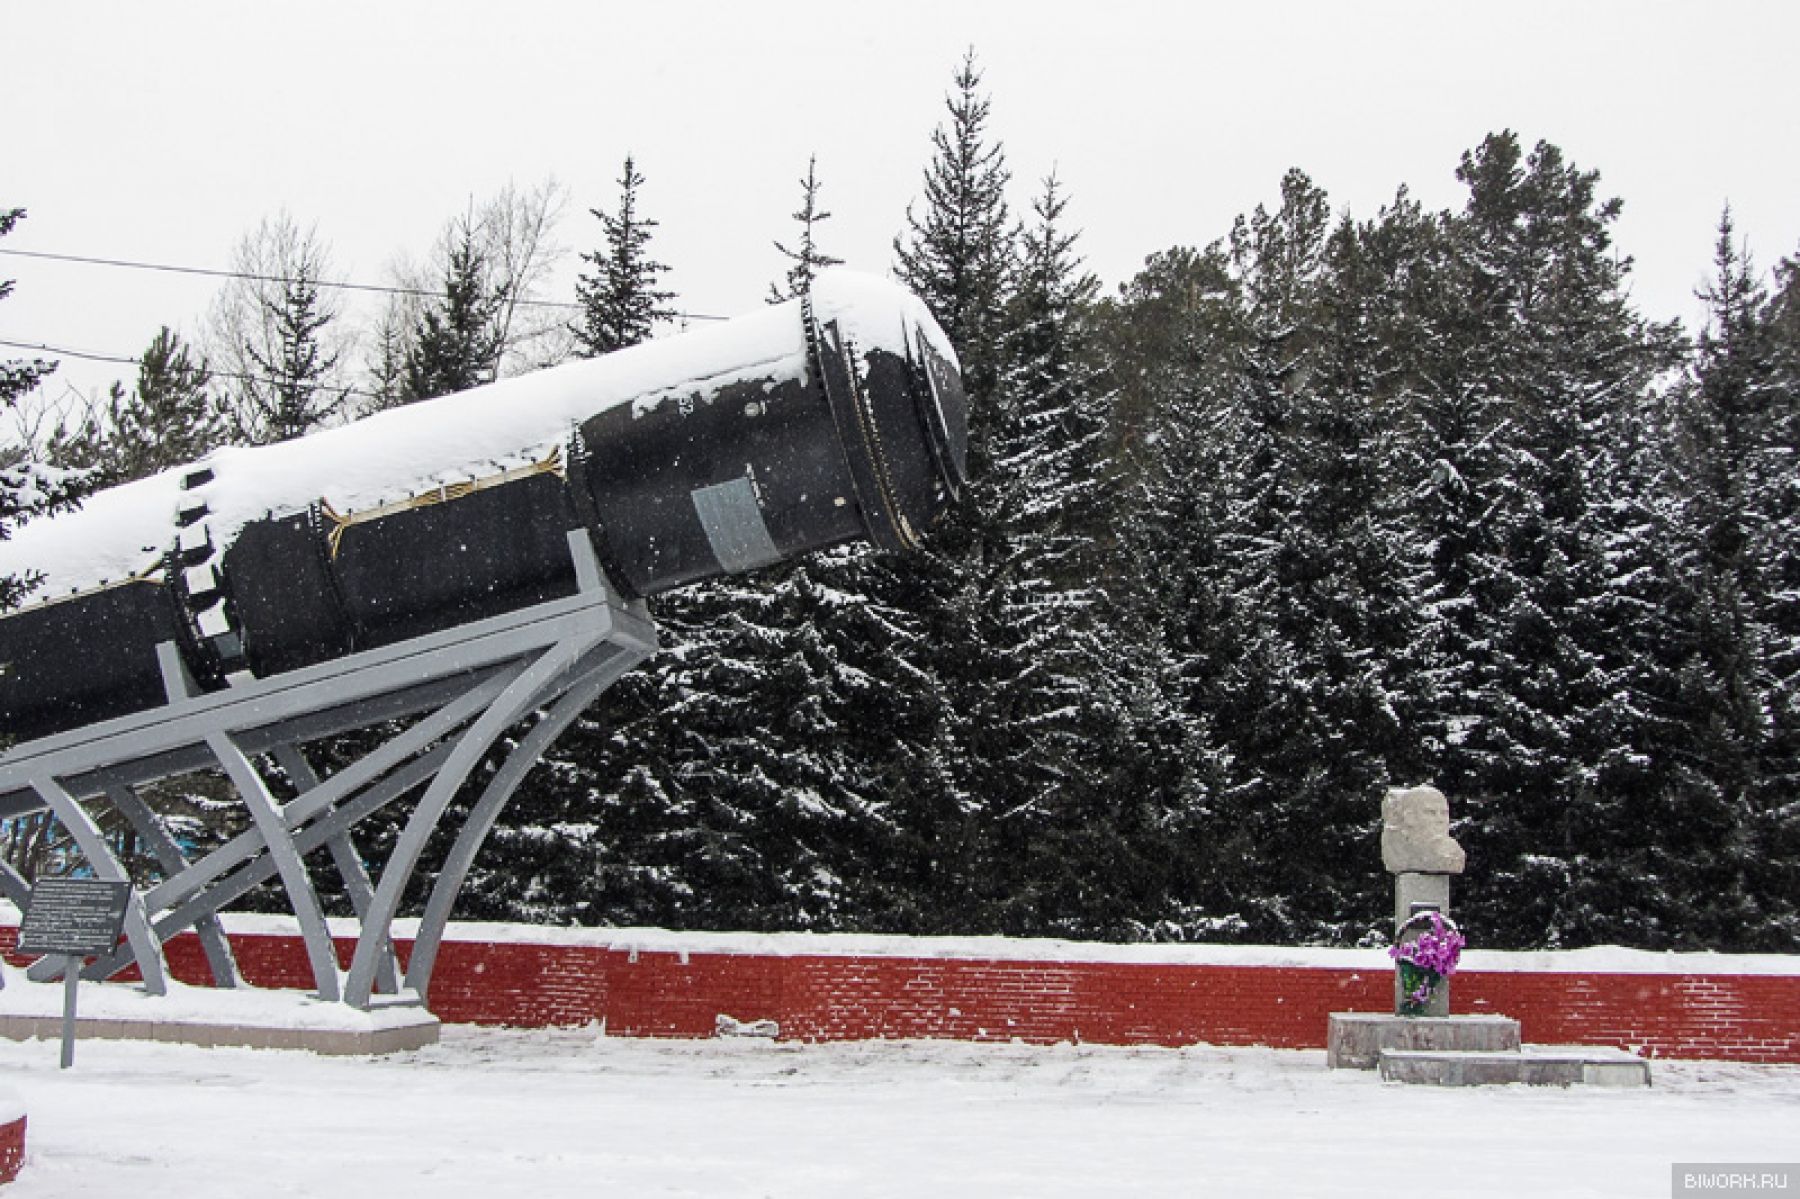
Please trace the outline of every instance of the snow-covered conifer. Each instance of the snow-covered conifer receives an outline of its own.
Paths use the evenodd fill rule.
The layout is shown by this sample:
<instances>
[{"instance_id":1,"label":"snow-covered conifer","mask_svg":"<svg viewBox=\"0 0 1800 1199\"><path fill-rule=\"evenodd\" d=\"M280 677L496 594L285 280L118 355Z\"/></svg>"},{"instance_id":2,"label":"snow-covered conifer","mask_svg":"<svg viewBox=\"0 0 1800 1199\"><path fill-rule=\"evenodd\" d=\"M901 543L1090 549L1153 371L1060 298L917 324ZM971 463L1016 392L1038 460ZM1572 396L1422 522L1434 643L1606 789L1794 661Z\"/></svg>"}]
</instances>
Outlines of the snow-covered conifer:
<instances>
[{"instance_id":1,"label":"snow-covered conifer","mask_svg":"<svg viewBox=\"0 0 1800 1199\"><path fill-rule=\"evenodd\" d=\"M591 210L602 226L602 246L580 257L594 269L577 277L576 296L583 312L572 330L581 356L593 357L646 341L657 324L675 316L668 304L674 294L660 287L660 279L669 268L651 258L649 244L657 222L639 211L640 190L645 180L630 156L626 157L619 181L620 197L616 214L599 209Z\"/></svg>"},{"instance_id":2,"label":"snow-covered conifer","mask_svg":"<svg viewBox=\"0 0 1800 1199\"><path fill-rule=\"evenodd\" d=\"M28 449L0 451L0 540L20 522L69 503L79 491L80 480L59 469L31 460ZM0 360L0 412L9 414L58 364L37 358L25 360ZM34 581L31 577L0 576L0 612L13 607ZM0 209L0 237L5 237L26 214L23 209ZM0 280L0 301L8 297L14 288L12 280Z\"/></svg>"},{"instance_id":3,"label":"snow-covered conifer","mask_svg":"<svg viewBox=\"0 0 1800 1199\"><path fill-rule=\"evenodd\" d=\"M769 302L778 303L799 296L810 290L814 276L822 269L841 264L843 260L826 253L818 245L818 226L831 217L831 213L819 207L819 194L823 186L816 176L816 156L809 156L807 176L800 180L802 191L801 207L791 215L800 228L798 240L792 250L778 239L773 243L777 251L791 263L781 284L771 284Z\"/></svg>"},{"instance_id":4,"label":"snow-covered conifer","mask_svg":"<svg viewBox=\"0 0 1800 1199\"><path fill-rule=\"evenodd\" d=\"M217 377L224 385L234 440L258 444L288 440L308 433L343 415L351 390L343 380L347 338L339 323L340 305L336 292L321 286L330 279L329 249L312 229L301 230L286 212L265 220L238 243L233 255L234 277L215 301L206 345Z\"/></svg>"},{"instance_id":5,"label":"snow-covered conifer","mask_svg":"<svg viewBox=\"0 0 1800 1199\"><path fill-rule=\"evenodd\" d=\"M411 402L465 390L495 381L504 342L497 320L508 299L491 281L493 273L471 215L457 222L450 232L440 293L423 306L407 346L401 380L402 402Z\"/></svg>"}]
</instances>

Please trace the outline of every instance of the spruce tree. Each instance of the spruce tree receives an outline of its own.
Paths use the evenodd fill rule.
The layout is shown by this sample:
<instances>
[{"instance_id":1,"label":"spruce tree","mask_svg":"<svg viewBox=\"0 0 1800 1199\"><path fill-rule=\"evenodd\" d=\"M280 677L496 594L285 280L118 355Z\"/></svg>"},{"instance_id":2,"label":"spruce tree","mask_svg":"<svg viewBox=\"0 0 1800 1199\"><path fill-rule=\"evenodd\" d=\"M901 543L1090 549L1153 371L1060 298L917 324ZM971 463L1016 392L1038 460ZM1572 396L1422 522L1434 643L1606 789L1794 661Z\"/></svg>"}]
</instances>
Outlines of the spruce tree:
<instances>
[{"instance_id":1,"label":"spruce tree","mask_svg":"<svg viewBox=\"0 0 1800 1199\"><path fill-rule=\"evenodd\" d=\"M579 918L647 918L665 922L760 927L833 927L859 913L862 926L917 932L983 928L976 903L979 823L952 735L952 685L943 678L945 659L969 647L967 596L955 553L938 553L936 536L923 559L891 558L860 548L835 551L742 580L722 580L661 598L654 609L670 648L607 698L557 752L571 767L552 776L565 782L538 807L521 806L510 843L522 853L532 844L548 847L535 859L547 873L572 843L585 846L588 901ZM627 229L640 231L630 250L641 259L648 226L635 215L636 172L628 169L620 216L608 219L609 246L625 246ZM542 830L570 830L575 806L584 802L596 826L591 839ZM601 325L601 274L584 284L591 326ZM611 249L588 259L600 267L631 256ZM627 342L585 339L596 353ZM990 247L990 264L1004 267L1003 246ZM990 314L986 335L999 336L998 314ZM1005 238L1004 208L994 228ZM516 891L504 903L529 902Z\"/></svg>"},{"instance_id":2,"label":"spruce tree","mask_svg":"<svg viewBox=\"0 0 1800 1199\"><path fill-rule=\"evenodd\" d=\"M0 403L11 409L46 377L56 369L56 363L41 359L0 361ZM23 208L0 209L0 237L8 236L27 213ZM0 301L10 296L16 282L12 280L0 280Z\"/></svg>"},{"instance_id":3,"label":"spruce tree","mask_svg":"<svg viewBox=\"0 0 1800 1199\"><path fill-rule=\"evenodd\" d=\"M1634 598L1619 545L1628 508L1610 502L1625 476L1619 456L1628 415L1647 400L1654 378L1676 360L1672 329L1648 325L1631 307L1627 285L1630 263L1613 252L1610 230L1622 205L1599 198L1597 173L1576 168L1552 144L1540 143L1527 154L1508 131L1491 136L1464 157L1458 176L1469 189L1468 203L1449 228L1453 311L1429 372L1439 400L1434 412L1465 418L1455 435L1481 450L1462 468L1440 472L1470 490L1471 534L1453 562L1434 556L1464 577L1433 574L1430 602L1466 604L1466 639L1448 648L1465 660L1455 688L1438 692L1441 718L1457 722L1437 757L1438 780L1450 793L1464 793L1469 852L1488 864L1466 907L1488 936L1518 944L1586 942L1648 920L1657 897L1632 853L1650 823L1638 806L1645 779L1638 766L1647 735L1634 694L1644 685L1617 616Z\"/></svg>"},{"instance_id":4,"label":"spruce tree","mask_svg":"<svg viewBox=\"0 0 1800 1199\"><path fill-rule=\"evenodd\" d=\"M58 464L87 470L90 485L98 488L138 479L198 458L227 440L227 420L213 391L213 377L205 359L195 359L191 346L166 326L161 328L139 359L138 377L131 392L114 382L103 406L94 407L76 430L60 430L49 447L50 458Z\"/></svg>"},{"instance_id":5,"label":"spruce tree","mask_svg":"<svg viewBox=\"0 0 1800 1199\"><path fill-rule=\"evenodd\" d=\"M253 440L273 442L293 439L312 431L343 410L349 390L326 382L337 369L341 355L325 349L321 334L332 318L320 308L317 281L304 274L282 285L281 300L271 313L276 332L273 346L249 346L250 360L268 383L245 391L253 413L248 431Z\"/></svg>"},{"instance_id":6,"label":"spruce tree","mask_svg":"<svg viewBox=\"0 0 1800 1199\"><path fill-rule=\"evenodd\" d=\"M1770 728L1753 814L1758 852L1748 869L1751 885L1765 898L1762 922L1751 947L1790 953L1800 946L1800 809L1790 801L1800 784L1800 253L1779 262L1767 320L1774 356L1774 390L1762 470L1764 523L1758 547L1767 592L1761 617L1769 682Z\"/></svg>"},{"instance_id":7,"label":"spruce tree","mask_svg":"<svg viewBox=\"0 0 1800 1199\"><path fill-rule=\"evenodd\" d=\"M1749 260L1736 244L1734 227L1727 209L1718 228L1713 277L1702 293L1709 317L1698 338L1691 384L1678 396L1676 412L1681 438L1676 457L1686 509L1683 525L1689 539L1678 574L1689 588L1688 608L1695 622L1691 632L1693 726L1709 744L1697 748L1705 776L1738 797L1753 785L1768 727L1768 684L1759 618L1765 608L1769 589L1759 551L1766 544L1767 448L1772 443L1779 406L1775 350L1767 319L1768 301Z\"/></svg>"},{"instance_id":8,"label":"spruce tree","mask_svg":"<svg viewBox=\"0 0 1800 1199\"><path fill-rule=\"evenodd\" d=\"M698 788L689 781L698 761L713 759L717 673L707 665L724 655L714 648L741 584L728 580L698 584L658 599L653 608L665 649L613 687L549 752L548 769L507 808L493 834L492 862L469 885L471 909L492 917L585 922L652 922L674 927L785 927L810 923L793 907L741 832L740 812L713 784ZM645 180L628 156L621 174L618 212L591 210L602 225L603 246L581 258L594 269L576 281L581 317L570 329L582 357L593 357L647 341L657 323L675 316L658 281L667 267L649 256L654 220L641 215L639 191ZM758 668L745 666L739 678L753 678Z\"/></svg>"},{"instance_id":9,"label":"spruce tree","mask_svg":"<svg viewBox=\"0 0 1800 1199\"><path fill-rule=\"evenodd\" d=\"M671 319L676 314L667 305L674 293L659 288L660 278L670 268L650 257L649 244L657 222L639 212L639 190L645 181L628 155L619 180L620 198L616 214L597 209L590 210L602 224L603 246L581 257L594 271L578 276L575 292L583 314L571 329L582 357L595 357L648 340L657 323Z\"/></svg>"},{"instance_id":10,"label":"spruce tree","mask_svg":"<svg viewBox=\"0 0 1800 1199\"><path fill-rule=\"evenodd\" d=\"M404 302L415 297L390 297L370 337L370 349L365 363L366 381L364 389L368 397L365 413L401 406L408 402L407 367L413 338L422 319L422 308L414 303Z\"/></svg>"},{"instance_id":11,"label":"spruce tree","mask_svg":"<svg viewBox=\"0 0 1800 1199\"><path fill-rule=\"evenodd\" d=\"M905 234L895 239L896 273L900 280L924 299L962 357L964 380L973 404L992 390L997 378L1009 255L1010 223L1004 192L1010 178L1002 143L990 140L986 129L992 101L979 90L982 78L971 48L958 69L945 104L950 119L932 132L934 155L924 174L924 213L918 214L908 205Z\"/></svg>"},{"instance_id":12,"label":"spruce tree","mask_svg":"<svg viewBox=\"0 0 1800 1199\"><path fill-rule=\"evenodd\" d=\"M446 258L441 292L420 314L407 348L399 393L405 403L461 391L492 382L497 374L503 339L496 320L507 298L489 284L490 265L485 259L472 218L464 218L455 228Z\"/></svg>"},{"instance_id":13,"label":"spruce tree","mask_svg":"<svg viewBox=\"0 0 1800 1199\"><path fill-rule=\"evenodd\" d=\"M224 382L233 440L257 444L290 440L319 428L343 415L351 390L341 379L346 346L336 297L321 286L330 273L328 250L312 229L303 231L284 213L265 221L237 245L233 259L237 275L216 300L207 345L217 378Z\"/></svg>"},{"instance_id":14,"label":"spruce tree","mask_svg":"<svg viewBox=\"0 0 1800 1199\"><path fill-rule=\"evenodd\" d=\"M974 713L996 666L982 627L990 600L981 581L994 546L987 533L1001 483L992 466L995 434L1003 421L997 389L1005 351L1007 287L1012 237L1003 191L1008 176L1001 145L987 142L988 99L979 93L980 76L971 50L957 71L946 105L950 119L932 133L933 156L924 173L924 212L907 211L907 232L895 240L896 275L926 302L955 346L969 403L969 481L960 503L937 522L921 552L889 559L872 554L867 560L870 575L857 591L891 596L921 635L906 656L881 666L878 678L907 694L935 733L893 804L897 824L905 833L897 854L911 887L917 930L992 929L1000 902L984 857L982 838L1003 798L978 793L982 730Z\"/></svg>"},{"instance_id":15,"label":"spruce tree","mask_svg":"<svg viewBox=\"0 0 1800 1199\"><path fill-rule=\"evenodd\" d=\"M1139 795L1167 797L1154 836L1162 871L1147 871L1148 879L1164 881L1169 909L1153 927L1155 934L1179 939L1243 935L1249 901L1259 891L1256 860L1225 816L1229 755L1213 729L1221 664L1233 649L1238 600L1224 574L1225 511L1234 459L1220 434L1230 392L1219 365L1232 359L1241 340L1240 289L1220 244L1198 251L1180 248L1154 255L1101 311L1116 421L1130 426L1113 437L1125 490L1116 546L1124 583L1112 621L1120 651L1139 660L1133 706L1148 754L1132 757L1140 777L1119 779Z\"/></svg>"},{"instance_id":16,"label":"spruce tree","mask_svg":"<svg viewBox=\"0 0 1800 1199\"><path fill-rule=\"evenodd\" d=\"M1783 448L1786 409L1772 306L1746 252L1739 247L1728 209L1719 224L1712 278L1701 294L1708 308L1688 377L1674 394L1668 493L1673 502L1665 587L1658 623L1667 630L1659 647L1669 682L1657 691L1662 777L1653 797L1666 827L1652 849L1666 895L1668 937L1679 943L1734 948L1785 948L1792 944L1796 907L1791 895L1768 884L1783 871L1767 851L1781 841L1779 823L1766 818L1787 804L1783 765L1781 651L1779 565L1792 524L1783 520L1783 493L1791 491L1791 462Z\"/></svg>"},{"instance_id":17,"label":"spruce tree","mask_svg":"<svg viewBox=\"0 0 1800 1199\"><path fill-rule=\"evenodd\" d=\"M791 217L801 227L795 249L791 249L778 240L773 243L778 252L791 263L781 284L771 284L769 301L777 304L810 291L813 279L820 269L841 264L843 260L828 254L818 247L818 225L831 217L831 213L820 208L818 198L822 185L816 176L816 156L809 156L807 175L800 182L802 189L802 205Z\"/></svg>"},{"instance_id":18,"label":"spruce tree","mask_svg":"<svg viewBox=\"0 0 1800 1199\"><path fill-rule=\"evenodd\" d=\"M1254 870L1226 863L1217 886L1250 935L1278 938L1357 937L1379 906L1364 873L1353 865L1373 826L1372 797L1406 765L1401 742L1406 656L1415 623L1406 589L1409 559L1387 481L1395 373L1378 339L1387 266L1378 252L1375 227L1333 220L1326 196L1295 170L1283 180L1281 206L1239 219L1229 245L1238 326L1212 370L1217 390L1209 405L1218 466L1190 485L1213 493L1207 504L1214 557L1204 563L1217 627L1196 644L1194 707L1230 753L1225 792L1213 806L1213 832Z\"/></svg>"},{"instance_id":19,"label":"spruce tree","mask_svg":"<svg viewBox=\"0 0 1800 1199\"><path fill-rule=\"evenodd\" d=\"M80 479L58 469L30 460L25 452L0 452L0 540L5 540L12 528L26 519L49 512L72 502L79 490ZM0 360L0 411L11 413L36 386L56 368L56 363L41 359ZM13 608L37 580L32 576L0 576L0 612ZM0 237L7 236L26 214L24 209L0 209ZM13 280L0 280L0 301L10 296L14 285Z\"/></svg>"},{"instance_id":20,"label":"spruce tree","mask_svg":"<svg viewBox=\"0 0 1800 1199\"><path fill-rule=\"evenodd\" d=\"M1093 362L1092 308L1099 282L1082 268L1060 183L1051 175L1033 206L1033 221L1018 234L1001 375L992 400L991 472L973 492L981 548L970 563L974 597L971 648L961 668L970 700L957 725L969 774L965 789L984 803L982 878L1000 930L1023 933L1115 932L1153 920L1165 901L1143 888L1155 857L1142 842L1142 814L1164 797L1116 789L1137 742L1130 700L1139 659L1124 653L1104 624L1118 580L1102 547L1114 509L1106 462L1108 401Z\"/></svg>"}]
</instances>

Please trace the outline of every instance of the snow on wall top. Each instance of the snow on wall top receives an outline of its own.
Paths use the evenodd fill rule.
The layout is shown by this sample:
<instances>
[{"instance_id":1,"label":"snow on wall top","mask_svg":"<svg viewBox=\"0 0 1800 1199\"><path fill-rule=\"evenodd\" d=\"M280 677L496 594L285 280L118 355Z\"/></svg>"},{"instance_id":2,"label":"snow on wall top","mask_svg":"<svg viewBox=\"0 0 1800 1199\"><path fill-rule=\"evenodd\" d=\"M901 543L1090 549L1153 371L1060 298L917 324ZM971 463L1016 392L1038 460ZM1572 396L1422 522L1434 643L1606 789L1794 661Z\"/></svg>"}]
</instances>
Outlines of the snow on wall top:
<instances>
[{"instance_id":1,"label":"snow on wall top","mask_svg":"<svg viewBox=\"0 0 1800 1199\"><path fill-rule=\"evenodd\" d=\"M579 946L640 953L750 955L776 957L875 957L899 959L1197 966L1345 969L1391 975L1394 967L1384 948L1367 948L1186 943L1121 943L993 936L915 936L850 933L767 933L674 931L656 928L566 927L460 921L449 924L445 936L451 941ZM1596 946L1577 949L1533 951L1466 950L1458 970L1465 972L1658 975L1663 976L1800 975L1800 955L1653 951L1614 946ZM297 936L293 916L225 912L224 925L231 932ZM416 936L417 920L395 920L394 933L403 939ZM332 923L337 935L354 936L356 924L348 919ZM0 927L6 924L7 905L0 901Z\"/></svg>"},{"instance_id":2,"label":"snow on wall top","mask_svg":"<svg viewBox=\"0 0 1800 1199\"><path fill-rule=\"evenodd\" d=\"M647 343L597 359L576 362L393 410L281 444L218 449L195 463L95 494L78 511L25 524L0 545L0 575L37 572L45 577L31 598L45 601L156 569L174 537L176 505L190 495L205 500L210 541L222 553L249 521L298 512L321 500L343 515L540 460L566 439L577 424L626 402L640 415L675 396L734 383L799 377L809 369L799 301L789 301L720 324ZM909 327L923 328L937 351L954 361L950 346L921 302L891 281L842 270L820 272L813 290L814 313L821 324L837 321L859 348L905 352ZM183 492L182 479L202 465L213 470L212 481Z\"/></svg>"}]
</instances>

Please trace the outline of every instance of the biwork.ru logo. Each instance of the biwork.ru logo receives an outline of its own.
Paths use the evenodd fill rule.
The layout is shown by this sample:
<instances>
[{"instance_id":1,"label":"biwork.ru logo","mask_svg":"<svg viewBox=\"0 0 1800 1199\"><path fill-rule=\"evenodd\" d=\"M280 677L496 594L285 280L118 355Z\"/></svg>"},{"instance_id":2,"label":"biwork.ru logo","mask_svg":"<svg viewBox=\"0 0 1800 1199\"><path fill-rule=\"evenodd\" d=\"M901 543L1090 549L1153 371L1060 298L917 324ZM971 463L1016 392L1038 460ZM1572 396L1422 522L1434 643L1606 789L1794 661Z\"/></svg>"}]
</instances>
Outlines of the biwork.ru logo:
<instances>
[{"instance_id":1,"label":"biwork.ru logo","mask_svg":"<svg viewBox=\"0 0 1800 1199\"><path fill-rule=\"evenodd\" d=\"M1779 1194L1785 1192L1800 1197L1800 1163L1675 1163L1672 1168L1672 1196L1702 1195Z\"/></svg>"}]
</instances>

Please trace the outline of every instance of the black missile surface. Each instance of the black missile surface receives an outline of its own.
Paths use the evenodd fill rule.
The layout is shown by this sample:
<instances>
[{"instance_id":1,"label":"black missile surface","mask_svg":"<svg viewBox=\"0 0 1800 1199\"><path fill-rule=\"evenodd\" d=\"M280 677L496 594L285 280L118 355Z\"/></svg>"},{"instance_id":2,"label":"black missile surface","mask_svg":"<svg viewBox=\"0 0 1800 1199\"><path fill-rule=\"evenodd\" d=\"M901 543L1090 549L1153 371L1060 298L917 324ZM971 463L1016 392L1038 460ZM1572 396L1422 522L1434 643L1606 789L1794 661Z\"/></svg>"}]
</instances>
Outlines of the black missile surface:
<instances>
[{"instance_id":1,"label":"black missile surface","mask_svg":"<svg viewBox=\"0 0 1800 1199\"><path fill-rule=\"evenodd\" d=\"M821 273L809 295L728 322L387 412L279 445L227 448L162 474L94 494L77 511L28 523L0 546L0 571L40 577L24 607L0 616L0 734L25 741L153 707L166 701L156 645L169 642L202 688L221 689L237 671L264 677L573 594L578 586L567 533L585 529L613 586L634 598L860 539L888 549L910 549L966 481L966 405L954 352L922 302L884 280L837 270Z\"/></svg>"}]
</instances>

